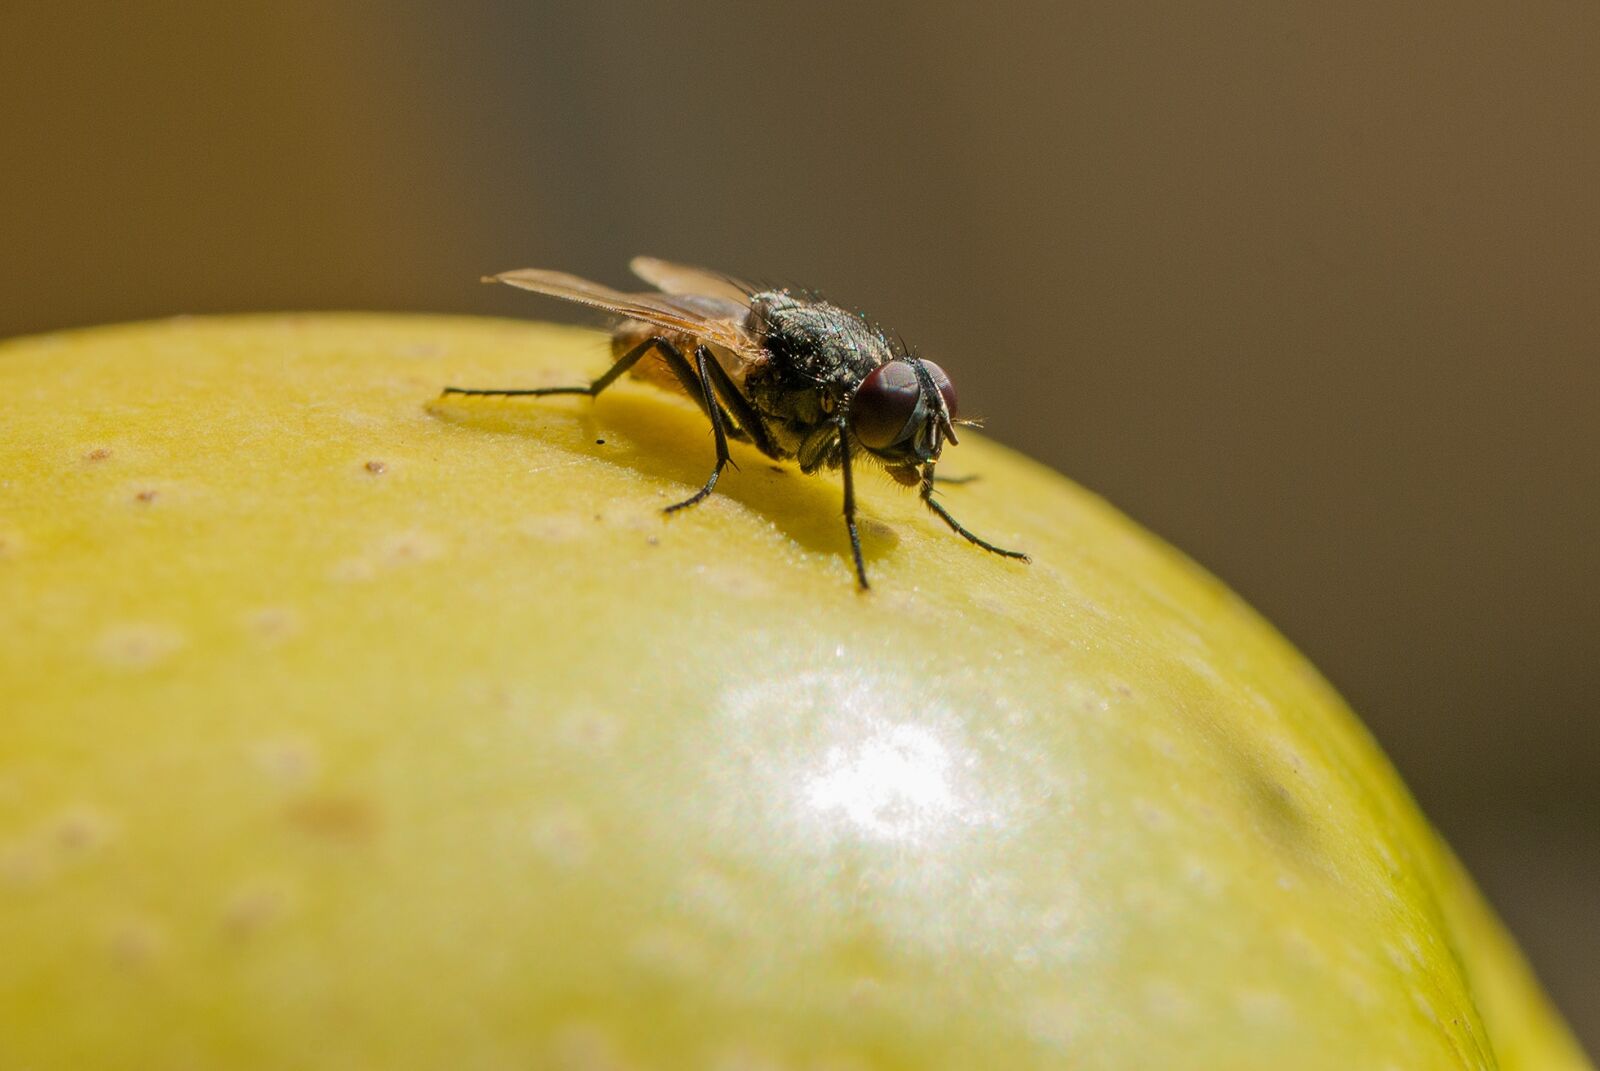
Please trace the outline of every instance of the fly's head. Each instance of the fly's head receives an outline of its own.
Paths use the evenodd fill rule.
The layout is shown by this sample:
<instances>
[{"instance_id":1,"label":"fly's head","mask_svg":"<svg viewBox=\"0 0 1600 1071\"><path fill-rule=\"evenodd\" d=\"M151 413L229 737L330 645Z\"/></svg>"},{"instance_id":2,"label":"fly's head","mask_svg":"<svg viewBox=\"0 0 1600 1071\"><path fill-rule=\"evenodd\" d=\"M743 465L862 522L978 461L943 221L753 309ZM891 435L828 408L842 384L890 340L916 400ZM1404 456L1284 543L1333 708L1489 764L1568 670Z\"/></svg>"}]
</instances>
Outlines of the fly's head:
<instances>
[{"instance_id":1,"label":"fly's head","mask_svg":"<svg viewBox=\"0 0 1600 1071\"><path fill-rule=\"evenodd\" d=\"M957 397L948 376L936 363L915 357L902 357L883 363L873 370L854 391L847 414L851 432L860 445L884 463L896 480L907 485L918 482L921 466L937 461L945 441L957 443L953 425L957 416Z\"/></svg>"}]
</instances>

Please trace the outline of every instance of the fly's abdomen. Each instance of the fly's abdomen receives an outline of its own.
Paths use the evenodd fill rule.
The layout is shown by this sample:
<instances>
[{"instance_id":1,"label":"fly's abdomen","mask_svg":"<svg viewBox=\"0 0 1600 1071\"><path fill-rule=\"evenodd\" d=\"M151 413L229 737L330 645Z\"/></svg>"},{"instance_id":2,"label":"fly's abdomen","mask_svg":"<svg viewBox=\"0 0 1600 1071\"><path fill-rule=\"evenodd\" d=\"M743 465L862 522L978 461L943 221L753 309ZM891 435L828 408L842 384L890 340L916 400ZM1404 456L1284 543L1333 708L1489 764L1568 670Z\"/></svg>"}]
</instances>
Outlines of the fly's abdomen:
<instances>
[{"instance_id":1,"label":"fly's abdomen","mask_svg":"<svg viewBox=\"0 0 1600 1071\"><path fill-rule=\"evenodd\" d=\"M658 327L637 321L623 321L613 332L611 343L613 360L618 360L637 346L654 337L666 337L682 351L684 339L674 336ZM632 367L628 375L664 390L686 394L683 384L667 363L663 353L657 347L648 353ZM689 353L693 353L691 341Z\"/></svg>"}]
</instances>

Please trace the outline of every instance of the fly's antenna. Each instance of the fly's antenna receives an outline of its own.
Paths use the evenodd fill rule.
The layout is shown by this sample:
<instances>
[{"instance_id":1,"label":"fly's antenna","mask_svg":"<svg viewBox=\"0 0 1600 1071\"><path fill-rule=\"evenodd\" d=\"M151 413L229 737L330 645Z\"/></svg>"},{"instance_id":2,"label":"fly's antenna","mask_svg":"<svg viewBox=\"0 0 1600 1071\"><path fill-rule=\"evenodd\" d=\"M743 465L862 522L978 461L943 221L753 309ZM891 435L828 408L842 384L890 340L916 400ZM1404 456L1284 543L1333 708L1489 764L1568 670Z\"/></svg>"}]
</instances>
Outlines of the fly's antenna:
<instances>
[{"instance_id":1,"label":"fly's antenna","mask_svg":"<svg viewBox=\"0 0 1600 1071\"><path fill-rule=\"evenodd\" d=\"M958 444L959 440L955 432L948 406L921 357L909 353L906 358L914 372L925 403L930 397L933 401L933 407L939 428L952 444Z\"/></svg>"}]
</instances>

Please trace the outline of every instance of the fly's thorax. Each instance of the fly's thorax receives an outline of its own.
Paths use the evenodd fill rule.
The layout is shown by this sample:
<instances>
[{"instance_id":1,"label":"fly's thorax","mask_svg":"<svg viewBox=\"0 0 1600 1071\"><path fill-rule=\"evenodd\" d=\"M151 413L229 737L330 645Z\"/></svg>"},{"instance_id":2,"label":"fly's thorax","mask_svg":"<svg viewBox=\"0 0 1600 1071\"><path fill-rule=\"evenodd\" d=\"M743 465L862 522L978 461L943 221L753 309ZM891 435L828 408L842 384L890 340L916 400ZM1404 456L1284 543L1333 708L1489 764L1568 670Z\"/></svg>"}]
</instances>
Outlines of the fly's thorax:
<instances>
[{"instance_id":1,"label":"fly's thorax","mask_svg":"<svg viewBox=\"0 0 1600 1071\"><path fill-rule=\"evenodd\" d=\"M747 328L768 353L775 367L798 388L808 384L812 390L832 388L836 391L852 390L871 370L892 357L888 343L875 329L855 313L825 302L811 301L783 292L766 292L753 297Z\"/></svg>"},{"instance_id":2,"label":"fly's thorax","mask_svg":"<svg viewBox=\"0 0 1600 1071\"><path fill-rule=\"evenodd\" d=\"M752 368L744 384L749 402L768 420L772 438L786 454L802 455L815 464L832 464L831 452L820 448L827 436L815 437L819 429L832 428L858 383L882 358L876 350L883 343L861 319L848 311L781 291L769 291L753 295L745 330L762 348L764 359Z\"/></svg>"}]
</instances>

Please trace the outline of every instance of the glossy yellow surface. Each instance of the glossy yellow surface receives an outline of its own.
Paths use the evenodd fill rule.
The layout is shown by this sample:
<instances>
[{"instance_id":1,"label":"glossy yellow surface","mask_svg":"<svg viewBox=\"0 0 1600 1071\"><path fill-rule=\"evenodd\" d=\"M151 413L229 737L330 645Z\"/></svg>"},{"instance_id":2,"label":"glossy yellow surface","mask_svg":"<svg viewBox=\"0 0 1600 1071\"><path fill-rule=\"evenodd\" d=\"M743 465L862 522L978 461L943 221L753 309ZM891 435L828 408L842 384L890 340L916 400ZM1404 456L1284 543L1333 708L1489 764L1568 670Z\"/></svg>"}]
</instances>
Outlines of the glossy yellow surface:
<instances>
[{"instance_id":1,"label":"glossy yellow surface","mask_svg":"<svg viewBox=\"0 0 1600 1071\"><path fill-rule=\"evenodd\" d=\"M1587 1067L1505 936L1364 731L1318 674L1221 584L1060 476L968 435L944 467L985 477L944 493L953 511L982 535L1035 554L1030 567L967 547L886 478L862 480L870 595L853 589L834 478L807 478L741 448L715 499L669 522L657 510L700 484L712 458L705 422L688 402L630 382L601 400L430 402L440 385L544 385L585 380L606 363L604 339L586 331L486 320L348 315L185 320L18 340L0 349L0 1067L817 1071L1073 1068L1573 1069Z\"/></svg>"}]
</instances>

